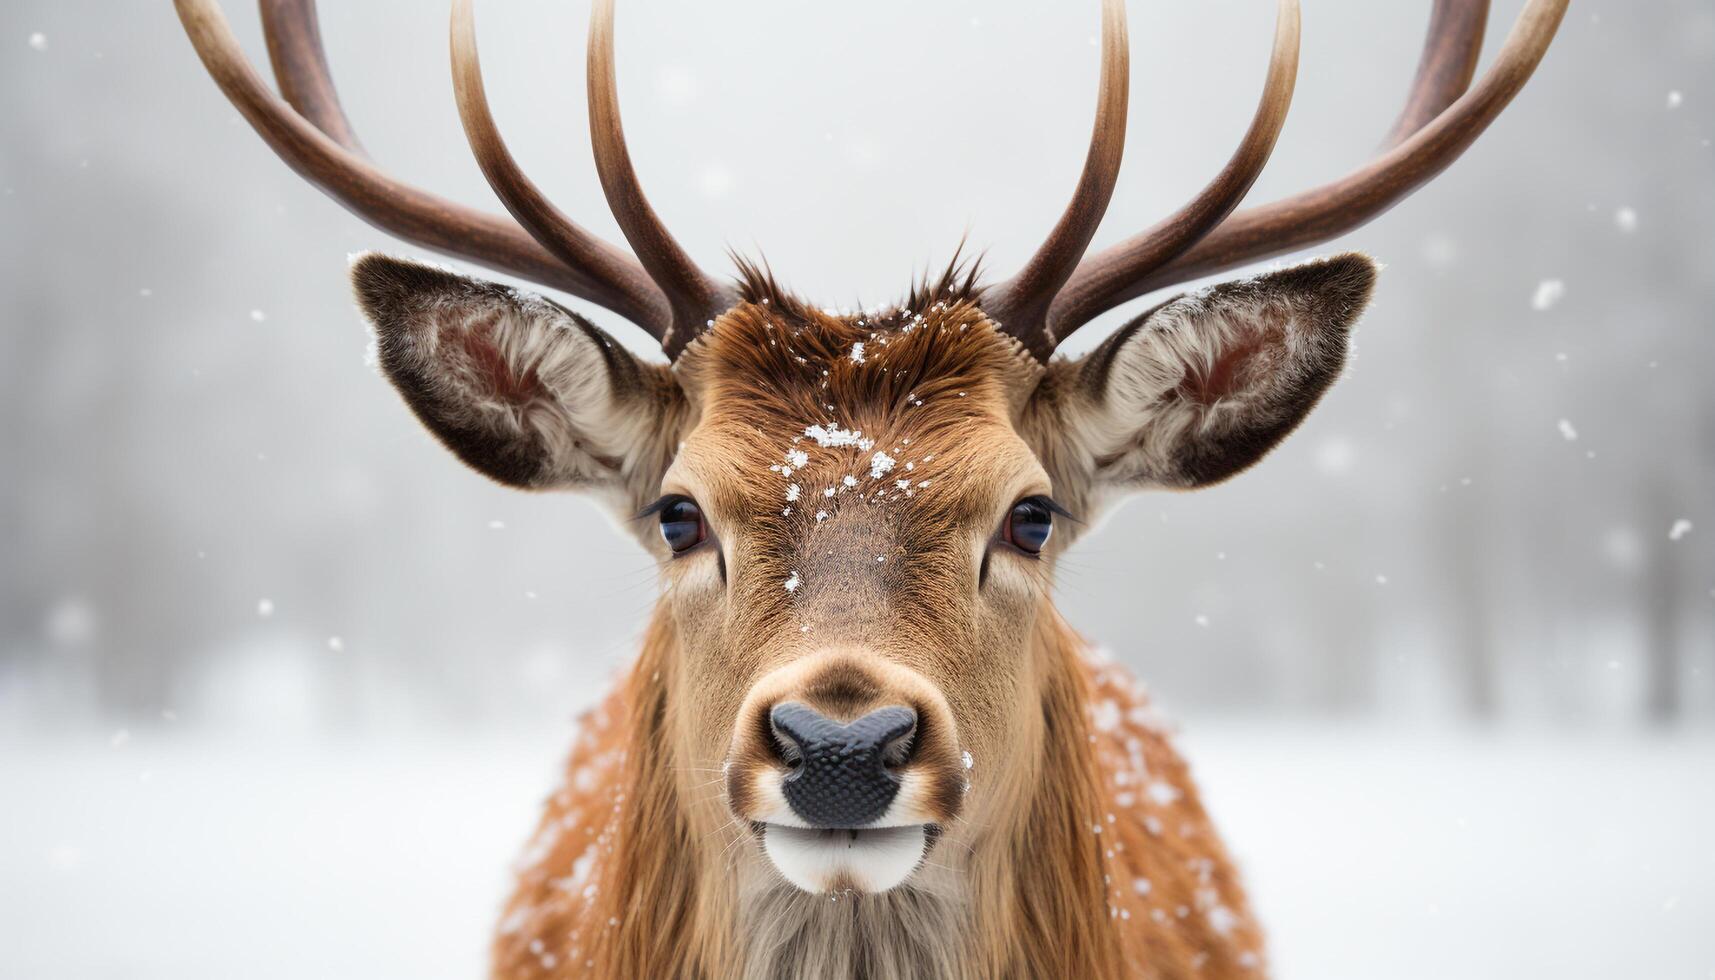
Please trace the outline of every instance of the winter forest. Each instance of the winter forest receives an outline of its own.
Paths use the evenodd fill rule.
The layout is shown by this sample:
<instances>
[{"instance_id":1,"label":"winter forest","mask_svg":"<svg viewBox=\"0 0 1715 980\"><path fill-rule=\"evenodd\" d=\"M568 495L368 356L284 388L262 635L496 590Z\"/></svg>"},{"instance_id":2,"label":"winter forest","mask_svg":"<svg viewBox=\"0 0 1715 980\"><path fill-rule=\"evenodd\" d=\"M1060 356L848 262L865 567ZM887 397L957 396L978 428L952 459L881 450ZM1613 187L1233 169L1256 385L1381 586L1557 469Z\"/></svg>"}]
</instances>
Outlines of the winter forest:
<instances>
[{"instance_id":1,"label":"winter forest","mask_svg":"<svg viewBox=\"0 0 1715 980\"><path fill-rule=\"evenodd\" d=\"M372 249L428 257L349 216L281 164L218 93L166 4L16 1L0 22L0 787L0 976L477 976L507 871L568 743L571 722L627 664L656 595L654 564L592 499L507 491L460 467L420 428L372 366L346 279L347 254ZM1316 252L1361 248L1386 265L1347 374L1279 451L1229 483L1194 494L1142 494L1116 508L1061 562L1056 599L1067 620L1143 678L1171 718L1255 895L1281 977L1705 977L1715 965L1715 383L1715 7L1702 0L1576 0L1547 59L1514 104L1448 172L1376 222ZM1014 268L1058 214L1082 161L1095 82L1097 5L950 0L940 4L624 3L617 38L627 132L651 199L703 266L762 256L791 288L834 307L891 302L967 237L995 270ZM1273 2L1133 2L1131 119L1124 172L1097 246L1139 231L1180 204L1220 168L1249 118L1267 61ZM320 5L330 63L365 146L389 170L422 187L499 211L466 147L450 93L442 3L366 0ZM1305 0L1302 62L1290 120L1251 201L1266 201L1343 174L1368 157L1397 114L1421 44L1429 4ZM586 2L479 3L489 96L514 151L562 209L616 241L589 152L582 82ZM254 61L266 62L254 8L232 0L226 9ZM1140 300L1085 329L1070 350L1086 350L1149 303ZM640 352L652 341L596 307L572 304ZM1522 3L1502 0L1489 18L1490 58Z\"/></svg>"}]
</instances>

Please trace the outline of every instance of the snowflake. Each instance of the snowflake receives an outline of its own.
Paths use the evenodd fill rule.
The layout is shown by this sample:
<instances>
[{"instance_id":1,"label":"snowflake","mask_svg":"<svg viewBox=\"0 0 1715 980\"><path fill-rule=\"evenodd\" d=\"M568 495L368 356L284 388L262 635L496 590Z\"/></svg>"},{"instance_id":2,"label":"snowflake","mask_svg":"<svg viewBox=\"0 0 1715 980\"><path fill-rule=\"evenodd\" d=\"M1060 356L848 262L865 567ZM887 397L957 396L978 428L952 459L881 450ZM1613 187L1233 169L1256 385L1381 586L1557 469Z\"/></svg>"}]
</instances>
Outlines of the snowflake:
<instances>
[{"instance_id":1,"label":"snowflake","mask_svg":"<svg viewBox=\"0 0 1715 980\"><path fill-rule=\"evenodd\" d=\"M1532 308L1537 311L1547 311L1559 303L1564 296L1566 290L1565 283L1558 279L1548 279L1540 282L1531 300Z\"/></svg>"},{"instance_id":2,"label":"snowflake","mask_svg":"<svg viewBox=\"0 0 1715 980\"><path fill-rule=\"evenodd\" d=\"M1159 806L1169 806L1176 802L1181 795L1178 789L1168 782L1161 780L1153 780L1146 788L1146 792L1151 801Z\"/></svg>"},{"instance_id":3,"label":"snowflake","mask_svg":"<svg viewBox=\"0 0 1715 980\"><path fill-rule=\"evenodd\" d=\"M823 448L835 448L849 446L855 446L862 450L867 451L873 447L873 440L864 438L861 430L844 430L835 422L827 426L813 425L806 427L803 434L813 439Z\"/></svg>"}]
</instances>

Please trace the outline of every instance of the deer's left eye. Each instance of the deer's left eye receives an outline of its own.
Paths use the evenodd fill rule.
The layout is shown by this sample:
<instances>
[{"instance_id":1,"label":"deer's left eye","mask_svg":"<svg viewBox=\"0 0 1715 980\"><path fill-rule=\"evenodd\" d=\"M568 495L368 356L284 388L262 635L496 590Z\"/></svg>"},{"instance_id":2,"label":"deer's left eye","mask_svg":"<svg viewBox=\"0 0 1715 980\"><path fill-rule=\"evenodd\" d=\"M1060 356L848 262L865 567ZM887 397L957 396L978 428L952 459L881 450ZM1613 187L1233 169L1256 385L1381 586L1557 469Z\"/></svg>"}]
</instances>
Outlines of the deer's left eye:
<instances>
[{"instance_id":1,"label":"deer's left eye","mask_svg":"<svg viewBox=\"0 0 1715 980\"><path fill-rule=\"evenodd\" d=\"M1038 497L1031 497L1020 501L1011 509L1004 527L1005 540L1027 554L1038 555L1052 535L1053 511L1048 501Z\"/></svg>"}]
</instances>

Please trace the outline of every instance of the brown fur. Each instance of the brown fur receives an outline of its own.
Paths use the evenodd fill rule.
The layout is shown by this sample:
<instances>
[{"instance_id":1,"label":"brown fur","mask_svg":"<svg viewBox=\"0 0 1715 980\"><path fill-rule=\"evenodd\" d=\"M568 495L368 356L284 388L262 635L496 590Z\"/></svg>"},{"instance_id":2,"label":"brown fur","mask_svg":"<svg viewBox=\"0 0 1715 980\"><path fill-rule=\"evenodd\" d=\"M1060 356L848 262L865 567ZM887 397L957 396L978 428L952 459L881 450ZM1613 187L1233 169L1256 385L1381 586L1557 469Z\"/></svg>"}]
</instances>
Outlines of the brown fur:
<instances>
[{"instance_id":1,"label":"brown fur","mask_svg":"<svg viewBox=\"0 0 1715 980\"><path fill-rule=\"evenodd\" d=\"M1250 977L1263 970L1260 934L1184 766L1124 671L1093 659L1051 605L1052 567L1083 524L1064 520L1038 556L1016 547L1004 529L1017 502L1046 494L1087 519L1115 492L1140 485L1191 487L1248 467L1303 417L1343 364L1347 331L1367 298L1374 265L1353 254L1176 298L1127 327L1085 361L1040 364L977 307L975 275L957 265L915 290L909 308L836 316L786 294L761 268L744 266L743 300L690 345L671 369L637 363L590 323L536 298L378 256L358 261L353 278L377 331L382 365L422 420L475 468L515 485L595 489L635 512L663 493L696 502L705 532L674 554L646 520L633 527L660 560L662 594L635 667L590 715L524 859L493 948L499 980L583 977L824 980ZM917 720L908 746L891 759L887 811L860 833L874 861L843 864L805 843L784 786L790 767L769 722L771 708L791 700L845 723L881 708L909 707Z\"/></svg>"},{"instance_id":2,"label":"brown fur","mask_svg":"<svg viewBox=\"0 0 1715 980\"><path fill-rule=\"evenodd\" d=\"M970 852L965 869L972 891L963 948L969 953L966 977L1261 977L1261 940L1234 870L1197 796L1186 767L1152 713L1147 699L1119 666L1092 661L1079 640L1050 612L1037 631L1035 656L1047 678L1040 707L1045 756L1033 764L1022 759L1015 783L1029 787L1015 818L989 829L1002 846ZM494 976L508 980L590 977L722 977L743 975L726 867L747 836L736 827L714 840L691 840L668 760L660 757L665 689L658 673L675 655L671 627L659 616L627 681L585 717L560 790L549 799L494 943ZM1068 778L1035 779L1046 769Z\"/></svg>"},{"instance_id":3,"label":"brown fur","mask_svg":"<svg viewBox=\"0 0 1715 980\"><path fill-rule=\"evenodd\" d=\"M1259 975L1261 943L1232 870L1180 761L1121 670L1093 663L1047 601L1048 565L985 541L1017 496L1051 484L1013 425L1042 370L960 295L941 296L913 314L835 317L753 284L752 297L691 347L675 371L699 415L663 488L692 494L706 510L720 556L670 558L663 569L668 591L628 680L591 716L568 764L566 785L550 800L494 945L496 978L778 976L829 947L852 977L1211 977ZM841 715L884 701L920 704L916 677L946 699L931 752L943 787L961 745L976 755L966 815L948 821L923 870L889 894L826 898L782 888L734 810L745 814L754 801L727 791L735 766L764 765L766 739L749 711L791 689ZM809 424L861 430L874 448L818 447L786 478L774 472ZM868 460L877 448L897 457L896 471L871 479ZM772 917L769 950L752 943L761 911ZM843 651L838 672L815 666L826 650ZM781 492L792 481L802 488L795 503ZM850 357L855 342L867 345L863 364Z\"/></svg>"}]
</instances>

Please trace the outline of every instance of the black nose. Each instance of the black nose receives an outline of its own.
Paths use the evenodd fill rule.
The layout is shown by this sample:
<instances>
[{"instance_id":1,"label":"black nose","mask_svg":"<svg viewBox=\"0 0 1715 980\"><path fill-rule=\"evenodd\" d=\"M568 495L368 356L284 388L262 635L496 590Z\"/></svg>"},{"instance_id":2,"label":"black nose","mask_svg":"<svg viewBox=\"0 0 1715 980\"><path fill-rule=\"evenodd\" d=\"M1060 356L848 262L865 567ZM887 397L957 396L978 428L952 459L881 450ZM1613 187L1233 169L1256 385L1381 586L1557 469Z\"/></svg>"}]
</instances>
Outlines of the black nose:
<instances>
[{"instance_id":1,"label":"black nose","mask_svg":"<svg viewBox=\"0 0 1715 980\"><path fill-rule=\"evenodd\" d=\"M882 817L898 791L899 778L890 768L906 761L918 717L912 708L895 706L879 709L843 725L801 703L789 702L773 706L769 720L783 744L783 758L795 768L784 780L783 793L797 817L814 827L858 828Z\"/></svg>"}]
</instances>

